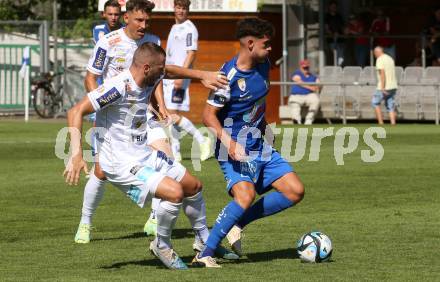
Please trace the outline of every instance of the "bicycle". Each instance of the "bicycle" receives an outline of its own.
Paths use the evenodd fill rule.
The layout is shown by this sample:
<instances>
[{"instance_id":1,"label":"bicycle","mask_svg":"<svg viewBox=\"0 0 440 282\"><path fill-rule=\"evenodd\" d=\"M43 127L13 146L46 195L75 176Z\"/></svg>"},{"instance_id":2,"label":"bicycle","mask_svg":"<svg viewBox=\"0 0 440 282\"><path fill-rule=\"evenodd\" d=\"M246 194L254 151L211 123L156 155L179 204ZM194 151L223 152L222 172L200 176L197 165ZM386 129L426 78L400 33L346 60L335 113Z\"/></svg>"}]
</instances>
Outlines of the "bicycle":
<instances>
[{"instance_id":1,"label":"bicycle","mask_svg":"<svg viewBox=\"0 0 440 282\"><path fill-rule=\"evenodd\" d=\"M36 113L42 118L53 118L56 114L61 112L63 108L63 88L61 84L56 92L53 86L54 77L64 74L62 72L56 73L49 73L42 73L38 76L32 78L31 83L31 95L32 103Z\"/></svg>"}]
</instances>

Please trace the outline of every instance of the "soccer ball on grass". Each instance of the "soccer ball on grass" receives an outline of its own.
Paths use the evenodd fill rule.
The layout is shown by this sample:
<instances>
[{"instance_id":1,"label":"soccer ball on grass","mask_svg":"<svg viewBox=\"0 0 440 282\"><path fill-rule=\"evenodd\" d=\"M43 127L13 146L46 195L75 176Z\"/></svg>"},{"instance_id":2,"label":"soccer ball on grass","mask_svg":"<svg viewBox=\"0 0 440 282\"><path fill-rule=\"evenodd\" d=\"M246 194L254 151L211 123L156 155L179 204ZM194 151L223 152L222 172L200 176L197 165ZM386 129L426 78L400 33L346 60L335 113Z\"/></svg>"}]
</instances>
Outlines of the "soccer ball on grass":
<instances>
[{"instance_id":1,"label":"soccer ball on grass","mask_svg":"<svg viewBox=\"0 0 440 282\"><path fill-rule=\"evenodd\" d=\"M331 240L328 236L321 232L310 232L303 235L297 243L297 251L298 255L302 262L315 263L324 262L329 260L332 254L333 249Z\"/></svg>"}]
</instances>

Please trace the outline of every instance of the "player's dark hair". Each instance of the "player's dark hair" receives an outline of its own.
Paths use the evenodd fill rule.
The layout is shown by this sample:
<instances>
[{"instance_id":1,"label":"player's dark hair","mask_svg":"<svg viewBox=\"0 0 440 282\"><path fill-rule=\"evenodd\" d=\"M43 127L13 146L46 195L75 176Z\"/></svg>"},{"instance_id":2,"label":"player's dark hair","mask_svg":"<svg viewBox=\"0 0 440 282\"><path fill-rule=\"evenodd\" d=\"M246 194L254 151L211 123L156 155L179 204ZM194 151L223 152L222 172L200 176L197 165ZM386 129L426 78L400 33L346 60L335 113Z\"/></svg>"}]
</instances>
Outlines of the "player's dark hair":
<instances>
[{"instance_id":1,"label":"player's dark hair","mask_svg":"<svg viewBox=\"0 0 440 282\"><path fill-rule=\"evenodd\" d=\"M107 7L112 7L119 8L120 11L121 7L118 1L116 0L109 0L105 2L104 7L104 11L105 11Z\"/></svg>"},{"instance_id":2,"label":"player's dark hair","mask_svg":"<svg viewBox=\"0 0 440 282\"><path fill-rule=\"evenodd\" d=\"M187 8L189 8L190 4L191 6L191 1L189 0L174 0L174 6L178 6L176 5L181 6Z\"/></svg>"},{"instance_id":3,"label":"player's dark hair","mask_svg":"<svg viewBox=\"0 0 440 282\"><path fill-rule=\"evenodd\" d=\"M133 61L136 62L140 58L144 58L148 57L149 58L153 58L159 55L165 57L166 57L166 53L163 48L156 44L151 42L146 42L142 44L136 49L136 50L133 56Z\"/></svg>"},{"instance_id":4,"label":"player's dark hair","mask_svg":"<svg viewBox=\"0 0 440 282\"><path fill-rule=\"evenodd\" d=\"M236 34L237 40L247 36L252 36L258 38L262 38L266 36L270 38L273 38L275 34L275 30L273 25L269 22L259 18L254 17L250 18L246 18L241 20L237 23L237 30Z\"/></svg>"},{"instance_id":5,"label":"player's dark hair","mask_svg":"<svg viewBox=\"0 0 440 282\"><path fill-rule=\"evenodd\" d=\"M155 6L156 5L152 2L147 0L131 0L126 3L126 11L129 12L138 11L142 11L146 13L151 13Z\"/></svg>"}]
</instances>

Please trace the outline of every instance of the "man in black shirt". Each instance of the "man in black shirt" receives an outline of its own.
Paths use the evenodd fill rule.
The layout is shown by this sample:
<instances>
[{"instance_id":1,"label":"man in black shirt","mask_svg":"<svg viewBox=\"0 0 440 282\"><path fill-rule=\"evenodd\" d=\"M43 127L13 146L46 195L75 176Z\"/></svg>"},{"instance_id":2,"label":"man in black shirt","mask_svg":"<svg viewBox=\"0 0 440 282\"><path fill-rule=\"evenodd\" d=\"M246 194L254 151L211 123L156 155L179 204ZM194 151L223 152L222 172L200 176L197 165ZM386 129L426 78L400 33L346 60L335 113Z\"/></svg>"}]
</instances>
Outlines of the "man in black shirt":
<instances>
[{"instance_id":1,"label":"man in black shirt","mask_svg":"<svg viewBox=\"0 0 440 282\"><path fill-rule=\"evenodd\" d=\"M338 36L342 36L345 24L343 19L341 15L337 11L338 7L336 1L330 2L328 11L325 16L325 29L328 43L332 51L336 50L337 65L342 65L344 60L344 40Z\"/></svg>"}]
</instances>

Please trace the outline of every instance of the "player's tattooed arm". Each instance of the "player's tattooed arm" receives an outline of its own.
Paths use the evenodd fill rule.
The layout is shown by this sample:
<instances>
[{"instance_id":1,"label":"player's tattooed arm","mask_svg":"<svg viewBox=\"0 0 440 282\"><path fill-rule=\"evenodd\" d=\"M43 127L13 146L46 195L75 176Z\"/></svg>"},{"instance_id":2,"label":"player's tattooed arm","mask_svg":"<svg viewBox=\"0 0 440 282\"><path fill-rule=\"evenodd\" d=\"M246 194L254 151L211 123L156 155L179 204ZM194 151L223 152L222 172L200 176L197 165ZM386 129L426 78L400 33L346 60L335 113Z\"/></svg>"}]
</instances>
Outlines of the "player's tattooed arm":
<instances>
[{"instance_id":1,"label":"player's tattooed arm","mask_svg":"<svg viewBox=\"0 0 440 282\"><path fill-rule=\"evenodd\" d=\"M173 65L166 65L166 71L165 78L170 79L179 79L186 78L195 80L199 80L205 87L214 91L220 88L226 89L228 82L227 77L221 72L213 72L197 70L193 69L189 69Z\"/></svg>"},{"instance_id":2,"label":"player's tattooed arm","mask_svg":"<svg viewBox=\"0 0 440 282\"><path fill-rule=\"evenodd\" d=\"M82 169L87 175L88 173L87 164L83 158L82 151L82 131L83 117L95 111L88 97L86 95L82 100L69 110L67 114L67 119L69 130L71 146L71 155L69 161L63 174L65 178L66 183L71 184L77 185L79 181L79 176Z\"/></svg>"},{"instance_id":3,"label":"player's tattooed arm","mask_svg":"<svg viewBox=\"0 0 440 282\"><path fill-rule=\"evenodd\" d=\"M224 129L217 117L217 112L221 109L210 104L206 104L203 114L203 122L216 136L225 146L228 150L229 156L234 160L240 161L245 160L247 156L243 147L238 143L234 141L231 137Z\"/></svg>"}]
</instances>

